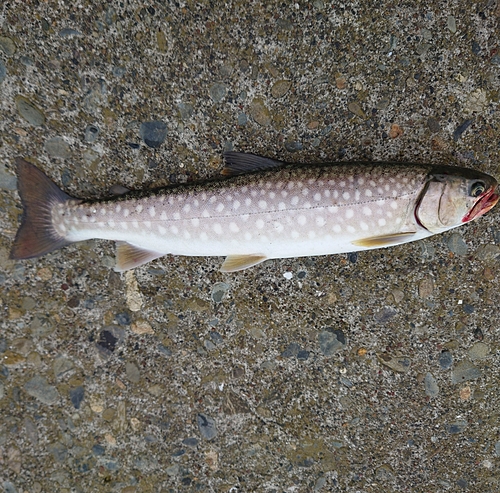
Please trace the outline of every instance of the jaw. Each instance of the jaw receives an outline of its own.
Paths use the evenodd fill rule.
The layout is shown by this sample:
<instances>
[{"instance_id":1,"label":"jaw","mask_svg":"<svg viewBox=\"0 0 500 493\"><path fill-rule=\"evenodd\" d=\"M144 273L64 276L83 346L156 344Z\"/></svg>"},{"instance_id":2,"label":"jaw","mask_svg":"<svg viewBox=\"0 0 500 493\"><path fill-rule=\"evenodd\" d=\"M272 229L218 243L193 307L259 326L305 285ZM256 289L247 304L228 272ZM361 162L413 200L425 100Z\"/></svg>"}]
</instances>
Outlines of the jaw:
<instances>
[{"instance_id":1,"label":"jaw","mask_svg":"<svg viewBox=\"0 0 500 493\"><path fill-rule=\"evenodd\" d=\"M487 191L482 194L471 209L462 219L462 224L473 220L483 215L493 208L497 203L499 201L500 197L499 195L495 193L495 187L490 187Z\"/></svg>"}]
</instances>

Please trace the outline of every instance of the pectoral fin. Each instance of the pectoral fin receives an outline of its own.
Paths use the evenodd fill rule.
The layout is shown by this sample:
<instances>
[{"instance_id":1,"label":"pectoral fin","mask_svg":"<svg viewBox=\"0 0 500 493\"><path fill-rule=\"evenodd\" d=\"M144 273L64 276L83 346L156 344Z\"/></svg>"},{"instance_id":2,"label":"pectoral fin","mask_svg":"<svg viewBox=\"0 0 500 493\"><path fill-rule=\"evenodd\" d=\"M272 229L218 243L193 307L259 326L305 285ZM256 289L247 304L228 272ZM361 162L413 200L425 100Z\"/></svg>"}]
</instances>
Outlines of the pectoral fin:
<instances>
[{"instance_id":1,"label":"pectoral fin","mask_svg":"<svg viewBox=\"0 0 500 493\"><path fill-rule=\"evenodd\" d=\"M376 236L353 241L351 243L356 246L360 247L369 248L386 247L403 243L411 241L411 237L417 233L415 232L403 232L401 233L397 233L379 236Z\"/></svg>"},{"instance_id":2,"label":"pectoral fin","mask_svg":"<svg viewBox=\"0 0 500 493\"><path fill-rule=\"evenodd\" d=\"M135 268L140 266L155 259L165 255L166 254L142 249L125 242L116 242L116 265L114 269L117 272L121 272Z\"/></svg>"},{"instance_id":3,"label":"pectoral fin","mask_svg":"<svg viewBox=\"0 0 500 493\"><path fill-rule=\"evenodd\" d=\"M243 270L256 265L264 261L267 257L263 255L230 255L227 256L220 269L221 272L233 272Z\"/></svg>"}]
</instances>

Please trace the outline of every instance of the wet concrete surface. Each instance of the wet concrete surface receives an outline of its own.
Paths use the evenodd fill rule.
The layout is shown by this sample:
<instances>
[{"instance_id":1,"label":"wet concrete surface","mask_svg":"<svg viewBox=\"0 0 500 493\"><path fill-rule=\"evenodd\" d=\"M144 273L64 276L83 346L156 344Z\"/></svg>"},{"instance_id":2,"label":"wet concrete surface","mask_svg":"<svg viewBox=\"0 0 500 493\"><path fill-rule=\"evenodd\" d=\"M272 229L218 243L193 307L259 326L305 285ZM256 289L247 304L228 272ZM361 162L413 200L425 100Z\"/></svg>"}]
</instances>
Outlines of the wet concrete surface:
<instances>
[{"instance_id":1,"label":"wet concrete surface","mask_svg":"<svg viewBox=\"0 0 500 493\"><path fill-rule=\"evenodd\" d=\"M215 177L220 173L224 149L246 151L295 162L390 161L461 165L500 177L499 96L500 92L499 3L492 1L464 2L267 2L76 2L5 2L0 8L0 377L0 486L6 492L285 492L326 491L497 492L500 488L499 384L499 277L500 232L497 211L447 234L390 249L355 254L268 261L252 269L230 275L218 272L222 258L165 257L125 274L114 273L114 247L111 242L87 241L33 260L15 262L7 258L21 214L13 168L15 156L29 158L71 195L90 199L106 196L112 184L138 189Z\"/></svg>"}]
</instances>

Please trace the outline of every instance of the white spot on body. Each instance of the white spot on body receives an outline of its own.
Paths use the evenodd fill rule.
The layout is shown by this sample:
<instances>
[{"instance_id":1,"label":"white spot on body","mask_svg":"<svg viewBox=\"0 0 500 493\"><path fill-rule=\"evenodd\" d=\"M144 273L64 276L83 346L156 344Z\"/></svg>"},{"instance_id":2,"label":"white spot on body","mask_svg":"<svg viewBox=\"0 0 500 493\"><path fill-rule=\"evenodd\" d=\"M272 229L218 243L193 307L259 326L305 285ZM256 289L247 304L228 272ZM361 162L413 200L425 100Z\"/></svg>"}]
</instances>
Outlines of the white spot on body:
<instances>
[{"instance_id":1,"label":"white spot on body","mask_svg":"<svg viewBox=\"0 0 500 493\"><path fill-rule=\"evenodd\" d=\"M151 221L144 221L144 225L149 229L151 228Z\"/></svg>"},{"instance_id":2,"label":"white spot on body","mask_svg":"<svg viewBox=\"0 0 500 493\"><path fill-rule=\"evenodd\" d=\"M274 192L269 192L269 197L271 200L275 198L276 197L276 193Z\"/></svg>"},{"instance_id":3,"label":"white spot on body","mask_svg":"<svg viewBox=\"0 0 500 493\"><path fill-rule=\"evenodd\" d=\"M246 198L245 200L245 204L246 206L250 206L252 202L253 201L249 198Z\"/></svg>"},{"instance_id":4,"label":"white spot on body","mask_svg":"<svg viewBox=\"0 0 500 493\"><path fill-rule=\"evenodd\" d=\"M197 227L198 227L200 222L199 218L192 218L191 221L192 226Z\"/></svg>"},{"instance_id":5,"label":"white spot on body","mask_svg":"<svg viewBox=\"0 0 500 493\"><path fill-rule=\"evenodd\" d=\"M300 237L300 235L298 231L294 230L291 233L291 237L294 239L296 239Z\"/></svg>"},{"instance_id":6,"label":"white spot on body","mask_svg":"<svg viewBox=\"0 0 500 493\"><path fill-rule=\"evenodd\" d=\"M370 228L368 226L365 222L360 222L359 224L361 229L364 231L366 231Z\"/></svg>"},{"instance_id":7,"label":"white spot on body","mask_svg":"<svg viewBox=\"0 0 500 493\"><path fill-rule=\"evenodd\" d=\"M286 208L286 204L284 202L280 202L278 205L278 210L285 210Z\"/></svg>"},{"instance_id":8,"label":"white spot on body","mask_svg":"<svg viewBox=\"0 0 500 493\"><path fill-rule=\"evenodd\" d=\"M295 197L292 197L291 201L291 205L294 206L298 205L299 201L299 197L297 196L293 196Z\"/></svg>"},{"instance_id":9,"label":"white spot on body","mask_svg":"<svg viewBox=\"0 0 500 493\"><path fill-rule=\"evenodd\" d=\"M264 224L264 220L260 219L257 219L256 223L255 223L257 228L260 229L262 229L263 228L265 223Z\"/></svg>"},{"instance_id":10,"label":"white spot on body","mask_svg":"<svg viewBox=\"0 0 500 493\"><path fill-rule=\"evenodd\" d=\"M128 228L128 224L125 222L121 222L120 225L123 228L121 229L127 230Z\"/></svg>"},{"instance_id":11,"label":"white spot on body","mask_svg":"<svg viewBox=\"0 0 500 493\"><path fill-rule=\"evenodd\" d=\"M306 216L302 215L301 215L297 218L297 222L300 226L304 226L307 222L307 220Z\"/></svg>"},{"instance_id":12,"label":"white spot on body","mask_svg":"<svg viewBox=\"0 0 500 493\"><path fill-rule=\"evenodd\" d=\"M316 232L312 230L308 232L308 238L310 239L314 239L316 236Z\"/></svg>"},{"instance_id":13,"label":"white spot on body","mask_svg":"<svg viewBox=\"0 0 500 493\"><path fill-rule=\"evenodd\" d=\"M141 213L143 209L143 208L142 204L138 204L135 209L137 213Z\"/></svg>"},{"instance_id":14,"label":"white spot on body","mask_svg":"<svg viewBox=\"0 0 500 493\"><path fill-rule=\"evenodd\" d=\"M150 207L148 211L150 216L151 217L153 218L156 214L155 208L153 207L154 206Z\"/></svg>"},{"instance_id":15,"label":"white spot on body","mask_svg":"<svg viewBox=\"0 0 500 493\"><path fill-rule=\"evenodd\" d=\"M340 226L341 225L334 225L333 227L333 231L336 233L340 233L342 230Z\"/></svg>"},{"instance_id":16,"label":"white spot on body","mask_svg":"<svg viewBox=\"0 0 500 493\"><path fill-rule=\"evenodd\" d=\"M231 222L229 226L230 231L234 233L235 233L239 232L240 228L238 226L235 222Z\"/></svg>"},{"instance_id":17,"label":"white spot on body","mask_svg":"<svg viewBox=\"0 0 500 493\"><path fill-rule=\"evenodd\" d=\"M167 220L167 216L168 217L165 211L162 211L160 215L160 219L164 221Z\"/></svg>"},{"instance_id":18,"label":"white spot on body","mask_svg":"<svg viewBox=\"0 0 500 493\"><path fill-rule=\"evenodd\" d=\"M139 221L136 220L132 221L132 225L134 228L138 228L139 226L138 222Z\"/></svg>"},{"instance_id":19,"label":"white spot on body","mask_svg":"<svg viewBox=\"0 0 500 493\"><path fill-rule=\"evenodd\" d=\"M166 228L160 225L158 226L158 230L161 235L165 235L166 233Z\"/></svg>"},{"instance_id":20,"label":"white spot on body","mask_svg":"<svg viewBox=\"0 0 500 493\"><path fill-rule=\"evenodd\" d=\"M363 214L367 216L368 216L372 215L372 211L370 207L366 206L364 206L362 210Z\"/></svg>"},{"instance_id":21,"label":"white spot on body","mask_svg":"<svg viewBox=\"0 0 500 493\"><path fill-rule=\"evenodd\" d=\"M123 211L123 215L124 217L128 217L130 213L130 210L127 208L126 207Z\"/></svg>"},{"instance_id":22,"label":"white spot on body","mask_svg":"<svg viewBox=\"0 0 500 493\"><path fill-rule=\"evenodd\" d=\"M202 212L201 216L204 218L206 218L210 217L210 214L207 209L204 209Z\"/></svg>"},{"instance_id":23,"label":"white spot on body","mask_svg":"<svg viewBox=\"0 0 500 493\"><path fill-rule=\"evenodd\" d=\"M378 225L381 226L385 226L386 224L386 220L384 218L380 218L378 221Z\"/></svg>"},{"instance_id":24,"label":"white spot on body","mask_svg":"<svg viewBox=\"0 0 500 493\"><path fill-rule=\"evenodd\" d=\"M191 209L191 205L189 204L185 204L183 207L183 212L185 213L189 213Z\"/></svg>"},{"instance_id":25,"label":"white spot on body","mask_svg":"<svg viewBox=\"0 0 500 493\"><path fill-rule=\"evenodd\" d=\"M201 242L202 241L206 241L208 240L208 236L206 232L202 232L200 235Z\"/></svg>"},{"instance_id":26,"label":"white spot on body","mask_svg":"<svg viewBox=\"0 0 500 493\"><path fill-rule=\"evenodd\" d=\"M232 209L236 211L240 206L241 205L240 201L236 200L232 203Z\"/></svg>"},{"instance_id":27,"label":"white spot on body","mask_svg":"<svg viewBox=\"0 0 500 493\"><path fill-rule=\"evenodd\" d=\"M249 241L250 240L252 239L252 234L249 232L245 232L244 236L245 240Z\"/></svg>"},{"instance_id":28,"label":"white spot on body","mask_svg":"<svg viewBox=\"0 0 500 493\"><path fill-rule=\"evenodd\" d=\"M258 203L259 208L264 209L267 207L267 202L264 200L260 200Z\"/></svg>"},{"instance_id":29,"label":"white spot on body","mask_svg":"<svg viewBox=\"0 0 500 493\"><path fill-rule=\"evenodd\" d=\"M345 215L347 219L349 219L353 217L354 215L354 211L351 209L347 209L346 213Z\"/></svg>"},{"instance_id":30,"label":"white spot on body","mask_svg":"<svg viewBox=\"0 0 500 493\"><path fill-rule=\"evenodd\" d=\"M365 196L368 197L372 197L372 195L373 195L371 190L370 189L366 189L365 192Z\"/></svg>"},{"instance_id":31,"label":"white spot on body","mask_svg":"<svg viewBox=\"0 0 500 493\"><path fill-rule=\"evenodd\" d=\"M223 231L222 227L220 223L216 223L213 225L213 229L216 234L220 235L224 232Z\"/></svg>"},{"instance_id":32,"label":"white spot on body","mask_svg":"<svg viewBox=\"0 0 500 493\"><path fill-rule=\"evenodd\" d=\"M102 216L106 215L107 212L105 208L101 208L100 211L100 213Z\"/></svg>"},{"instance_id":33,"label":"white spot on body","mask_svg":"<svg viewBox=\"0 0 500 493\"><path fill-rule=\"evenodd\" d=\"M109 227L114 228L115 226L115 221L111 220L109 220L108 223Z\"/></svg>"},{"instance_id":34,"label":"white spot on body","mask_svg":"<svg viewBox=\"0 0 500 493\"><path fill-rule=\"evenodd\" d=\"M216 211L220 213L224 210L225 206L223 203L219 203L216 207Z\"/></svg>"},{"instance_id":35,"label":"white spot on body","mask_svg":"<svg viewBox=\"0 0 500 493\"><path fill-rule=\"evenodd\" d=\"M283 224L276 222L273 225L276 232L280 233L283 232L284 228Z\"/></svg>"},{"instance_id":36,"label":"white spot on body","mask_svg":"<svg viewBox=\"0 0 500 493\"><path fill-rule=\"evenodd\" d=\"M398 203L396 201L392 201L390 205L391 208L395 210L398 208Z\"/></svg>"},{"instance_id":37,"label":"white spot on body","mask_svg":"<svg viewBox=\"0 0 500 493\"><path fill-rule=\"evenodd\" d=\"M354 227L350 225L348 225L347 228L348 232L353 233L356 231Z\"/></svg>"},{"instance_id":38,"label":"white spot on body","mask_svg":"<svg viewBox=\"0 0 500 493\"><path fill-rule=\"evenodd\" d=\"M119 213L121 210L121 206L122 205L118 204L115 209L116 213Z\"/></svg>"},{"instance_id":39,"label":"white spot on body","mask_svg":"<svg viewBox=\"0 0 500 493\"><path fill-rule=\"evenodd\" d=\"M350 198L350 193L346 191L346 192L343 193L342 196L344 199L345 200L349 200Z\"/></svg>"},{"instance_id":40,"label":"white spot on body","mask_svg":"<svg viewBox=\"0 0 500 493\"><path fill-rule=\"evenodd\" d=\"M170 228L170 231L175 235L177 235L179 231L178 227L174 225L173 224Z\"/></svg>"},{"instance_id":41,"label":"white spot on body","mask_svg":"<svg viewBox=\"0 0 500 493\"><path fill-rule=\"evenodd\" d=\"M317 226L321 227L325 225L326 223L325 219L321 216L319 216L315 218L315 222Z\"/></svg>"},{"instance_id":42,"label":"white spot on body","mask_svg":"<svg viewBox=\"0 0 500 493\"><path fill-rule=\"evenodd\" d=\"M190 231L184 230L183 235L185 239L189 240L191 238L191 234L188 232Z\"/></svg>"}]
</instances>

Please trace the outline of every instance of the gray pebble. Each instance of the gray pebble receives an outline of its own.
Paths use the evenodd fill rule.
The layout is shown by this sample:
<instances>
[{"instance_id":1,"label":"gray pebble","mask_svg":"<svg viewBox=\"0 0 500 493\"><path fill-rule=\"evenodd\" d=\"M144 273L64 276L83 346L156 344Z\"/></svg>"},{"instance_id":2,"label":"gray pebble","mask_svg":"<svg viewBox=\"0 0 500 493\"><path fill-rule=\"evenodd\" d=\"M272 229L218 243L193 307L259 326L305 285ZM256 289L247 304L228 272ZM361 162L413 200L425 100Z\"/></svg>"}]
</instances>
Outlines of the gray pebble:
<instances>
[{"instance_id":1,"label":"gray pebble","mask_svg":"<svg viewBox=\"0 0 500 493\"><path fill-rule=\"evenodd\" d=\"M0 338L0 353L2 353L6 351L7 349L7 342L5 338Z\"/></svg>"},{"instance_id":2,"label":"gray pebble","mask_svg":"<svg viewBox=\"0 0 500 493\"><path fill-rule=\"evenodd\" d=\"M285 147L288 152L295 152L299 151L303 149L303 146L301 142L297 141L288 141L285 143Z\"/></svg>"},{"instance_id":3,"label":"gray pebble","mask_svg":"<svg viewBox=\"0 0 500 493\"><path fill-rule=\"evenodd\" d=\"M384 365L396 372L401 373L406 373L410 369L411 361L410 357L404 356L391 356L385 352L381 354L377 354L377 359Z\"/></svg>"},{"instance_id":4,"label":"gray pebble","mask_svg":"<svg viewBox=\"0 0 500 493\"><path fill-rule=\"evenodd\" d=\"M489 356L490 351L489 347L484 343L483 342L479 342L475 344L470 348L469 347L468 353L469 357L473 360L480 360L484 359Z\"/></svg>"},{"instance_id":5,"label":"gray pebble","mask_svg":"<svg viewBox=\"0 0 500 493\"><path fill-rule=\"evenodd\" d=\"M488 262L491 261L497 261L500 256L500 248L498 245L488 244L484 244L479 247L476 252L475 256L480 260Z\"/></svg>"},{"instance_id":6,"label":"gray pebble","mask_svg":"<svg viewBox=\"0 0 500 493\"><path fill-rule=\"evenodd\" d=\"M0 189L9 190L13 190L17 189L17 178L9 173L7 173L4 165L0 163Z\"/></svg>"},{"instance_id":7,"label":"gray pebble","mask_svg":"<svg viewBox=\"0 0 500 493\"><path fill-rule=\"evenodd\" d=\"M67 37L82 36L82 34L77 30L70 28L63 28L63 29L59 31L59 36L64 38Z\"/></svg>"},{"instance_id":8,"label":"gray pebble","mask_svg":"<svg viewBox=\"0 0 500 493\"><path fill-rule=\"evenodd\" d=\"M4 489L4 493L19 493L14 485L14 484L9 481L4 481L2 485L3 489Z\"/></svg>"},{"instance_id":9,"label":"gray pebble","mask_svg":"<svg viewBox=\"0 0 500 493\"><path fill-rule=\"evenodd\" d=\"M456 27L456 21L454 17L455 16L449 15L447 18L447 26L451 33L456 33L457 28Z\"/></svg>"},{"instance_id":10,"label":"gray pebble","mask_svg":"<svg viewBox=\"0 0 500 493\"><path fill-rule=\"evenodd\" d=\"M7 71L5 66L1 60L0 61L0 85L6 77L7 73Z\"/></svg>"},{"instance_id":11,"label":"gray pebble","mask_svg":"<svg viewBox=\"0 0 500 493\"><path fill-rule=\"evenodd\" d=\"M292 357L296 357L298 354L301 348L300 347L297 343L290 343L287 347L281 354L282 357L290 358Z\"/></svg>"},{"instance_id":12,"label":"gray pebble","mask_svg":"<svg viewBox=\"0 0 500 493\"><path fill-rule=\"evenodd\" d=\"M11 38L4 36L0 36L0 50L4 52L8 57L10 57L14 55L16 51L16 47L13 40Z\"/></svg>"},{"instance_id":13,"label":"gray pebble","mask_svg":"<svg viewBox=\"0 0 500 493\"><path fill-rule=\"evenodd\" d=\"M433 375L429 372L427 372L425 376L424 381L425 393L427 396L432 398L437 396L439 392L439 388L436 380Z\"/></svg>"},{"instance_id":14,"label":"gray pebble","mask_svg":"<svg viewBox=\"0 0 500 493\"><path fill-rule=\"evenodd\" d=\"M216 349L216 345L211 341L207 339L208 340L204 340L204 346L208 351L212 351L212 350Z\"/></svg>"},{"instance_id":15,"label":"gray pebble","mask_svg":"<svg viewBox=\"0 0 500 493\"><path fill-rule=\"evenodd\" d=\"M66 358L61 356L61 357L56 358L52 365L55 377L59 379L64 375L73 370L74 366L73 362Z\"/></svg>"},{"instance_id":16,"label":"gray pebble","mask_svg":"<svg viewBox=\"0 0 500 493\"><path fill-rule=\"evenodd\" d=\"M468 119L464 121L455 129L453 133L453 137L454 141L458 141L461 137L462 135L467 129L471 124L473 121L472 119Z\"/></svg>"},{"instance_id":17,"label":"gray pebble","mask_svg":"<svg viewBox=\"0 0 500 493\"><path fill-rule=\"evenodd\" d=\"M194 112L194 109L192 105L193 104L180 102L177 106L178 109L182 120L185 121L189 120L192 116Z\"/></svg>"},{"instance_id":18,"label":"gray pebble","mask_svg":"<svg viewBox=\"0 0 500 493\"><path fill-rule=\"evenodd\" d=\"M500 441L499 441L497 442L496 442L494 446L496 455L499 456L500 456Z\"/></svg>"},{"instance_id":19,"label":"gray pebble","mask_svg":"<svg viewBox=\"0 0 500 493\"><path fill-rule=\"evenodd\" d=\"M80 409L81 404L84 398L84 389L81 385L72 389L70 389L70 399L75 409Z\"/></svg>"},{"instance_id":20,"label":"gray pebble","mask_svg":"<svg viewBox=\"0 0 500 493\"><path fill-rule=\"evenodd\" d=\"M24 388L28 394L37 399L43 403L48 405L55 404L59 399L59 394L57 390L54 386L49 385L45 377L38 375L29 380L25 385Z\"/></svg>"},{"instance_id":21,"label":"gray pebble","mask_svg":"<svg viewBox=\"0 0 500 493\"><path fill-rule=\"evenodd\" d=\"M318 491L322 489L326 484L326 478L325 476L321 476L316 482L314 487L314 491Z\"/></svg>"},{"instance_id":22,"label":"gray pebble","mask_svg":"<svg viewBox=\"0 0 500 493\"><path fill-rule=\"evenodd\" d=\"M432 133L437 133L441 131L441 127L437 119L432 117L429 117L427 121L427 125L429 129Z\"/></svg>"},{"instance_id":23,"label":"gray pebble","mask_svg":"<svg viewBox=\"0 0 500 493\"><path fill-rule=\"evenodd\" d=\"M458 420L458 421L445 425L445 428L448 433L452 434L456 434L460 433L464 431L468 424L467 421L462 420Z\"/></svg>"},{"instance_id":24,"label":"gray pebble","mask_svg":"<svg viewBox=\"0 0 500 493\"><path fill-rule=\"evenodd\" d=\"M464 360L457 364L451 375L451 379L453 384L457 384L462 383L469 380L473 380L478 378L482 376L482 371L467 360Z\"/></svg>"},{"instance_id":25,"label":"gray pebble","mask_svg":"<svg viewBox=\"0 0 500 493\"><path fill-rule=\"evenodd\" d=\"M128 380L133 383L137 383L140 381L141 377L140 372L138 368L134 363L129 362L125 364L125 369Z\"/></svg>"},{"instance_id":26,"label":"gray pebble","mask_svg":"<svg viewBox=\"0 0 500 493\"><path fill-rule=\"evenodd\" d=\"M28 99L22 96L17 96L15 99L17 109L20 115L26 120L30 123L35 126L42 126L45 122L45 116L43 112L33 103Z\"/></svg>"},{"instance_id":27,"label":"gray pebble","mask_svg":"<svg viewBox=\"0 0 500 493\"><path fill-rule=\"evenodd\" d=\"M463 256L467 254L468 250L468 247L461 235L458 233L452 233L448 238L446 242L447 245L450 250L457 255Z\"/></svg>"},{"instance_id":28,"label":"gray pebble","mask_svg":"<svg viewBox=\"0 0 500 493\"><path fill-rule=\"evenodd\" d=\"M219 303L220 303L230 288L230 284L223 282L219 282L214 285L212 289L211 297L214 302Z\"/></svg>"},{"instance_id":29,"label":"gray pebble","mask_svg":"<svg viewBox=\"0 0 500 493\"><path fill-rule=\"evenodd\" d=\"M0 380L0 401L4 396L5 392L4 391L4 385Z\"/></svg>"},{"instance_id":30,"label":"gray pebble","mask_svg":"<svg viewBox=\"0 0 500 493\"><path fill-rule=\"evenodd\" d=\"M165 141L167 134L167 126L165 122L159 121L151 121L147 122L143 122L140 126L140 131L139 129L140 136L147 145L152 148L158 148Z\"/></svg>"},{"instance_id":31,"label":"gray pebble","mask_svg":"<svg viewBox=\"0 0 500 493\"><path fill-rule=\"evenodd\" d=\"M453 362L453 358L452 354L448 351L445 351L441 352L438 358L439 363L440 367L444 370L448 369L452 366Z\"/></svg>"},{"instance_id":32,"label":"gray pebble","mask_svg":"<svg viewBox=\"0 0 500 493\"><path fill-rule=\"evenodd\" d=\"M239 113L237 119L238 125L243 126L247 124L248 120L247 115L244 113Z\"/></svg>"},{"instance_id":33,"label":"gray pebble","mask_svg":"<svg viewBox=\"0 0 500 493\"><path fill-rule=\"evenodd\" d=\"M301 361L304 361L308 359L309 357L310 352L306 350L300 350L297 355L297 359Z\"/></svg>"},{"instance_id":34,"label":"gray pebble","mask_svg":"<svg viewBox=\"0 0 500 493\"><path fill-rule=\"evenodd\" d=\"M321 350L325 356L332 356L336 352L344 348L346 344L345 334L340 330L331 328L327 328L319 334L318 339Z\"/></svg>"},{"instance_id":35,"label":"gray pebble","mask_svg":"<svg viewBox=\"0 0 500 493\"><path fill-rule=\"evenodd\" d=\"M221 102L223 100L227 93L227 88L225 84L221 83L214 83L209 89L209 93L212 100L217 103Z\"/></svg>"},{"instance_id":36,"label":"gray pebble","mask_svg":"<svg viewBox=\"0 0 500 493\"><path fill-rule=\"evenodd\" d=\"M272 115L270 111L266 106L261 98L254 98L249 107L249 112L254 121L258 124L262 126L269 126L272 122Z\"/></svg>"},{"instance_id":37,"label":"gray pebble","mask_svg":"<svg viewBox=\"0 0 500 493\"><path fill-rule=\"evenodd\" d=\"M66 447L61 443L60 442L56 442L56 443L51 444L47 447L49 451L57 462L63 462L67 459L68 455L68 451Z\"/></svg>"},{"instance_id":38,"label":"gray pebble","mask_svg":"<svg viewBox=\"0 0 500 493\"><path fill-rule=\"evenodd\" d=\"M88 125L85 130L85 133L84 138L85 142L91 143L95 142L99 134L99 129L97 126L93 125Z\"/></svg>"},{"instance_id":39,"label":"gray pebble","mask_svg":"<svg viewBox=\"0 0 500 493\"><path fill-rule=\"evenodd\" d=\"M199 430L204 439L210 440L216 437L217 433L216 424L214 419L202 413L197 415L197 422Z\"/></svg>"},{"instance_id":40,"label":"gray pebble","mask_svg":"<svg viewBox=\"0 0 500 493\"><path fill-rule=\"evenodd\" d=\"M198 444L199 443L197 438L193 437L189 438L187 438L182 441L183 445L185 445L189 447L196 447Z\"/></svg>"}]
</instances>

